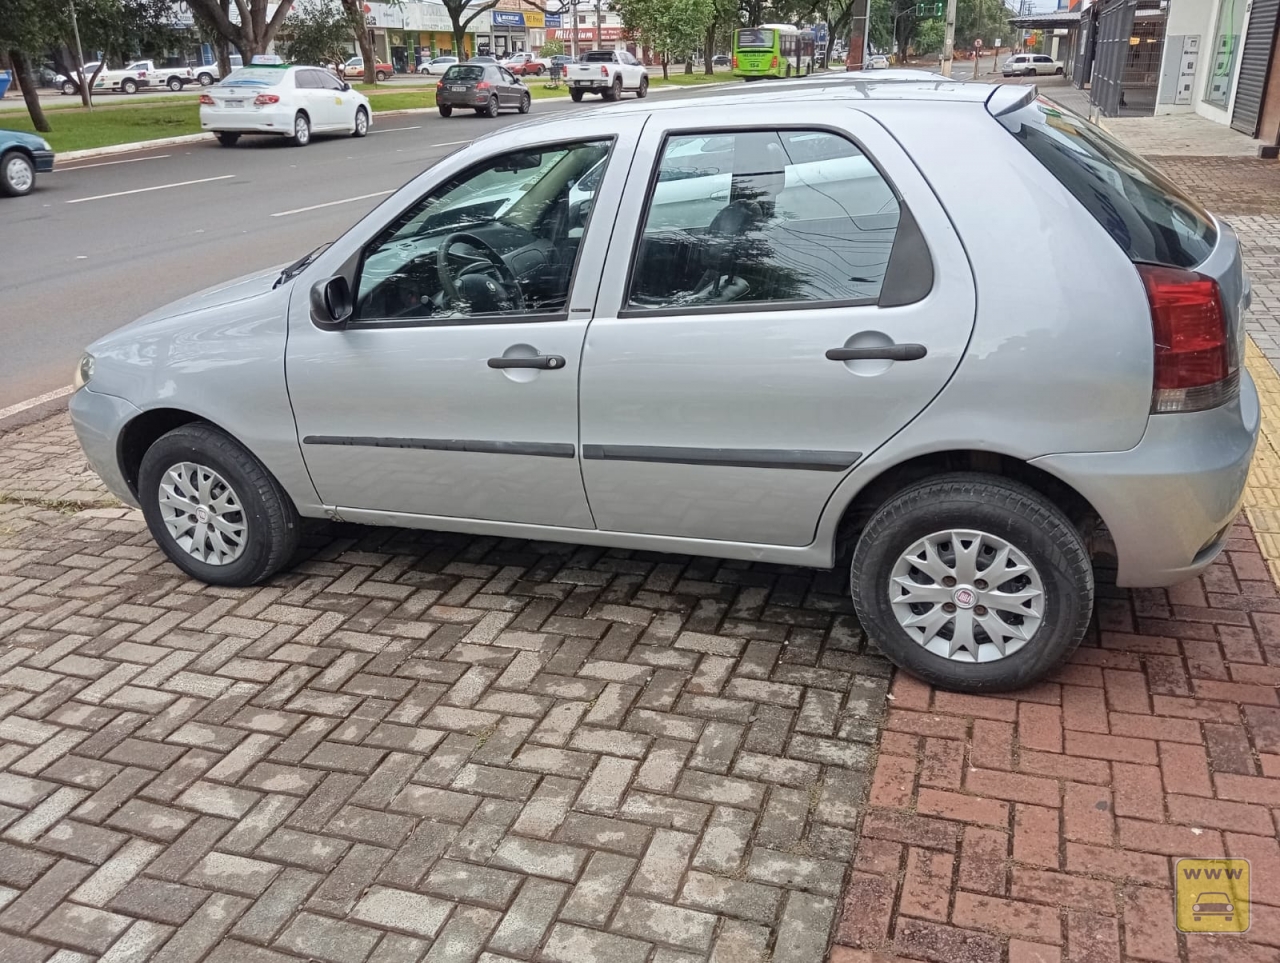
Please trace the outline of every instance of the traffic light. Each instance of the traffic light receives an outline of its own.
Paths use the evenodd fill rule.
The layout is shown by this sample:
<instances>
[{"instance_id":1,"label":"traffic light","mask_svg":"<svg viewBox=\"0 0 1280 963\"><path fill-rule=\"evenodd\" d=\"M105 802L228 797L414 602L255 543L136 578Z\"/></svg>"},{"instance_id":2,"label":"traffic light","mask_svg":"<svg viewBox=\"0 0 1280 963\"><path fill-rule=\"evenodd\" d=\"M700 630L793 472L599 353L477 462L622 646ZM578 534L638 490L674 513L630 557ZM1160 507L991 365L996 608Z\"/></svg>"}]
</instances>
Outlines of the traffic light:
<instances>
[{"instance_id":1,"label":"traffic light","mask_svg":"<svg viewBox=\"0 0 1280 963\"><path fill-rule=\"evenodd\" d=\"M921 2L916 5L915 12L917 17L922 19L942 16L944 4L940 2L935 3Z\"/></svg>"}]
</instances>

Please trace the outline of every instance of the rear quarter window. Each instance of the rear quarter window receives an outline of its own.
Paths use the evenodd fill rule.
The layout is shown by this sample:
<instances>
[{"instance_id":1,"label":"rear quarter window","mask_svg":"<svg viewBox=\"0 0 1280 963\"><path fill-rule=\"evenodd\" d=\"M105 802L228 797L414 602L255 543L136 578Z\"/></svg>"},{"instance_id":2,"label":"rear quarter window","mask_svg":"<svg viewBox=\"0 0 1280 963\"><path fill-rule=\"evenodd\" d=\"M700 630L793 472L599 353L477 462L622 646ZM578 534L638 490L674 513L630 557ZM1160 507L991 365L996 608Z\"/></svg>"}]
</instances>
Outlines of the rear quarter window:
<instances>
[{"instance_id":1,"label":"rear quarter window","mask_svg":"<svg viewBox=\"0 0 1280 963\"><path fill-rule=\"evenodd\" d=\"M1078 116L1042 98L1019 109L1001 115L996 119L1087 209L1131 260L1185 268L1195 267L1207 258L1217 242L1217 229L1208 213L1162 174L1095 125Z\"/></svg>"}]
</instances>

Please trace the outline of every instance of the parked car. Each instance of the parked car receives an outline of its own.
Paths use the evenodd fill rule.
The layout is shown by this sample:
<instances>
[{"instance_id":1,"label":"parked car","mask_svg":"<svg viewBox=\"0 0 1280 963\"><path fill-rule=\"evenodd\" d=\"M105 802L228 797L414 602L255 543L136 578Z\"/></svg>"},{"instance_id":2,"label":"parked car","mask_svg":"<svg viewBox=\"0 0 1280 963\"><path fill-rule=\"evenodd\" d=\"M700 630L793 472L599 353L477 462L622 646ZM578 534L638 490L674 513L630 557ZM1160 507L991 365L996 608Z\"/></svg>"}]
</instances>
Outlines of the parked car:
<instances>
[{"instance_id":1,"label":"parked car","mask_svg":"<svg viewBox=\"0 0 1280 963\"><path fill-rule=\"evenodd\" d=\"M355 56L346 61L342 68L342 76L348 80L365 78L363 56ZM379 82L385 81L394 74L394 69L392 65L380 61L375 64L374 77Z\"/></svg>"},{"instance_id":2,"label":"parked car","mask_svg":"<svg viewBox=\"0 0 1280 963\"><path fill-rule=\"evenodd\" d=\"M712 57L712 61L713 67L727 67L731 65L731 57L727 54L718 54Z\"/></svg>"},{"instance_id":3,"label":"parked car","mask_svg":"<svg viewBox=\"0 0 1280 963\"><path fill-rule=\"evenodd\" d=\"M503 61L502 66L517 76L533 75L540 76L549 70L549 61L544 59L536 58L533 54L525 52L515 54Z\"/></svg>"},{"instance_id":4,"label":"parked car","mask_svg":"<svg viewBox=\"0 0 1280 963\"><path fill-rule=\"evenodd\" d=\"M1064 70L1063 64L1046 55L1036 54L1017 54L1007 59L1002 66L1002 74L1006 77L1018 75L1032 76L1043 75L1062 75Z\"/></svg>"},{"instance_id":5,"label":"parked car","mask_svg":"<svg viewBox=\"0 0 1280 963\"><path fill-rule=\"evenodd\" d=\"M30 193L35 186L36 174L53 171L54 153L48 142L38 135L25 132L0 129L0 194L8 196L20 196Z\"/></svg>"},{"instance_id":6,"label":"parked car","mask_svg":"<svg viewBox=\"0 0 1280 963\"><path fill-rule=\"evenodd\" d=\"M79 80L74 76L66 76L58 73L55 78L55 84L60 90L63 95L75 95L79 93ZM94 73L98 68L100 61L84 63L82 69L85 80L91 79Z\"/></svg>"},{"instance_id":7,"label":"parked car","mask_svg":"<svg viewBox=\"0 0 1280 963\"><path fill-rule=\"evenodd\" d=\"M195 64L192 68L198 83L202 86L210 86L221 78L221 70L217 63L211 64ZM232 54L228 57L230 66L233 70L243 66L243 57L238 54Z\"/></svg>"},{"instance_id":8,"label":"parked car","mask_svg":"<svg viewBox=\"0 0 1280 963\"><path fill-rule=\"evenodd\" d=\"M1025 87L919 82L772 87L769 96L706 97L575 114L499 130L434 163L334 241L295 262L192 295L92 344L81 361L69 410L88 460L114 494L141 508L154 538L178 569L214 585L253 585L289 562L305 517L829 568L848 559L853 608L864 631L899 665L934 684L969 692L1019 688L1045 676L1080 643L1093 614L1093 557L1114 556L1119 586L1169 586L1205 570L1225 548L1259 430L1259 396L1242 362L1249 289L1235 232L1105 133ZM1025 232L1028 217L1052 220L1053 231ZM985 242L1017 234L1016 247Z\"/></svg>"},{"instance_id":9,"label":"parked car","mask_svg":"<svg viewBox=\"0 0 1280 963\"><path fill-rule=\"evenodd\" d=\"M452 66L460 62L457 57L450 55L443 55L434 58L429 61L424 61L420 67L418 72L430 75L442 75Z\"/></svg>"},{"instance_id":10,"label":"parked car","mask_svg":"<svg viewBox=\"0 0 1280 963\"><path fill-rule=\"evenodd\" d=\"M568 66L576 61L571 55L563 54L558 55L554 55L549 58L549 68L553 74L558 67L562 76L567 72Z\"/></svg>"},{"instance_id":11,"label":"parked car","mask_svg":"<svg viewBox=\"0 0 1280 963\"><path fill-rule=\"evenodd\" d=\"M477 63L452 65L437 84L436 102L441 117L450 117L455 108L472 108L476 113L497 118L500 109L514 109L527 114L531 107L531 94L519 79L502 65Z\"/></svg>"},{"instance_id":12,"label":"parked car","mask_svg":"<svg viewBox=\"0 0 1280 963\"><path fill-rule=\"evenodd\" d=\"M639 60L625 50L591 50L581 55L578 61L568 67L566 74L570 87L570 95L573 101L580 102L586 93L598 93L606 100L619 100L624 91L634 91L639 99L647 97L649 82L647 70Z\"/></svg>"},{"instance_id":13,"label":"parked car","mask_svg":"<svg viewBox=\"0 0 1280 963\"><path fill-rule=\"evenodd\" d=\"M227 78L206 89L200 96L200 119L202 129L215 133L222 146L231 147L246 133L271 134L287 137L297 146L307 146L314 133L342 132L363 138L371 126L371 107L366 97L323 67L255 64L232 71Z\"/></svg>"},{"instance_id":14,"label":"parked car","mask_svg":"<svg viewBox=\"0 0 1280 963\"><path fill-rule=\"evenodd\" d=\"M472 64L496 64L500 61L493 57L488 55L479 55L470 58L465 62Z\"/></svg>"},{"instance_id":15,"label":"parked car","mask_svg":"<svg viewBox=\"0 0 1280 963\"><path fill-rule=\"evenodd\" d=\"M92 82L94 93L109 91L133 94L148 84L148 71L153 65L151 61L134 61L121 68L107 68L102 70ZM86 81L92 76L86 71ZM182 89L180 83L178 89Z\"/></svg>"}]
</instances>

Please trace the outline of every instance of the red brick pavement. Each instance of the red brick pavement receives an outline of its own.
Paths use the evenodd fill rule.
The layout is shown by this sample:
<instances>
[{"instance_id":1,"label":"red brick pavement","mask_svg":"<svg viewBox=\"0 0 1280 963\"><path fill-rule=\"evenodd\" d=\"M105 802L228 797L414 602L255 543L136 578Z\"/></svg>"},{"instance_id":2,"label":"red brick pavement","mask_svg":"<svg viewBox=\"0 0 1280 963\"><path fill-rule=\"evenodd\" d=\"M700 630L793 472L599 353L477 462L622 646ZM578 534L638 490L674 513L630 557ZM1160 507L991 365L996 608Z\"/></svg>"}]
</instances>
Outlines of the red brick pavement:
<instances>
[{"instance_id":1,"label":"red brick pavement","mask_svg":"<svg viewBox=\"0 0 1280 963\"><path fill-rule=\"evenodd\" d=\"M1276 963L1280 958L1280 698L1280 598L1247 523L1239 522L1224 556L1200 578L1167 590L1102 590L1094 625L1078 653L1046 683L1009 695L975 697L937 691L899 672L896 676L856 860L847 886L830 963L891 963L899 957L954 963L1110 963ZM1253 923L1244 936L1181 935L1175 928L1171 863L1191 857L1233 856L1252 860Z\"/></svg>"}]
</instances>

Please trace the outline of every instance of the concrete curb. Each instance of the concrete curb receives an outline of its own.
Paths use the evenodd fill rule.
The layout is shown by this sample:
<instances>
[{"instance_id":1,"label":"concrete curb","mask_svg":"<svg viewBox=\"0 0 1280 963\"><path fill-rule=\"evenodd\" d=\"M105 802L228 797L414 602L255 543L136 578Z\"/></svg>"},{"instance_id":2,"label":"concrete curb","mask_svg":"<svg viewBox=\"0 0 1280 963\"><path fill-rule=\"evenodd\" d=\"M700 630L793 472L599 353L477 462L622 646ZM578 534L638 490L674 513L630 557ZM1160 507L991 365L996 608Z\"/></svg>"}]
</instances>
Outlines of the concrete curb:
<instances>
[{"instance_id":1,"label":"concrete curb","mask_svg":"<svg viewBox=\"0 0 1280 963\"><path fill-rule=\"evenodd\" d=\"M134 142L60 153L55 156L58 162L68 162L152 149L196 143L209 139L211 134L204 132L196 134L184 135L139 142ZM650 88L650 94L717 87L731 85L737 81L724 81L715 83L692 85L675 85ZM424 107L375 112L375 117L391 117L430 113L435 113L435 107Z\"/></svg>"}]
</instances>

